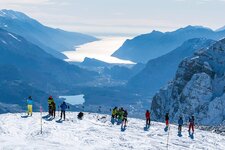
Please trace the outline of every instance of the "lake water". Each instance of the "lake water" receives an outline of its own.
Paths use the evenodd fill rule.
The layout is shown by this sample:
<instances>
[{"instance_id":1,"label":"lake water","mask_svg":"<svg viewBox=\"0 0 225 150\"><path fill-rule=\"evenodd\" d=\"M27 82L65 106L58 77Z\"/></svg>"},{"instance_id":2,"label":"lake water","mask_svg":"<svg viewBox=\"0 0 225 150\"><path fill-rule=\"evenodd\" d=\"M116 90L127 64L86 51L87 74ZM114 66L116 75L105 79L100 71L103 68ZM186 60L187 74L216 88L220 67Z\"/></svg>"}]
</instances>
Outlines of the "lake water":
<instances>
[{"instance_id":1,"label":"lake water","mask_svg":"<svg viewBox=\"0 0 225 150\"><path fill-rule=\"evenodd\" d=\"M81 62L83 61L85 57L93 58L104 61L110 63L118 63L133 64L133 62L125 60L122 60L111 56L125 41L126 39L130 39L130 37L100 37L101 40L97 41L78 46L76 49L76 51L64 51L63 54L64 54L70 59L66 59L66 61L70 61Z\"/></svg>"},{"instance_id":2,"label":"lake water","mask_svg":"<svg viewBox=\"0 0 225 150\"><path fill-rule=\"evenodd\" d=\"M72 105L76 105L83 104L85 102L84 95L80 94L82 95L78 95L64 96L59 96L59 98L62 98L66 100L64 101Z\"/></svg>"}]
</instances>

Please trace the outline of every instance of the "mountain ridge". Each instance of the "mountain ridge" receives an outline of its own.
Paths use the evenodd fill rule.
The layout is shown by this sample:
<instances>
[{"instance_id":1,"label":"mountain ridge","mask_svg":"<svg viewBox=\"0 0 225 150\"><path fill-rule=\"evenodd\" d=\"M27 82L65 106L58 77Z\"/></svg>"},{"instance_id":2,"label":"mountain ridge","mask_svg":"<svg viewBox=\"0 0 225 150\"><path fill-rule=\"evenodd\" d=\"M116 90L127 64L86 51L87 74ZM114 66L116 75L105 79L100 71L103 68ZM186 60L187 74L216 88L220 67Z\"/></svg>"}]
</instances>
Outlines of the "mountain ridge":
<instances>
[{"instance_id":1,"label":"mountain ridge","mask_svg":"<svg viewBox=\"0 0 225 150\"><path fill-rule=\"evenodd\" d=\"M192 26L191 27L190 25L183 28L178 29L174 31L168 32L162 33L164 32L155 31L155 30L150 33L137 36L130 40L126 40L122 46L116 51L111 55L113 56L122 59L130 60L134 62L143 62L145 63L150 60L156 58L169 52L176 48L180 45L185 41L194 38L206 38L216 40L218 40L224 37L225 37L225 31L214 31L206 27Z\"/></svg>"}]
</instances>

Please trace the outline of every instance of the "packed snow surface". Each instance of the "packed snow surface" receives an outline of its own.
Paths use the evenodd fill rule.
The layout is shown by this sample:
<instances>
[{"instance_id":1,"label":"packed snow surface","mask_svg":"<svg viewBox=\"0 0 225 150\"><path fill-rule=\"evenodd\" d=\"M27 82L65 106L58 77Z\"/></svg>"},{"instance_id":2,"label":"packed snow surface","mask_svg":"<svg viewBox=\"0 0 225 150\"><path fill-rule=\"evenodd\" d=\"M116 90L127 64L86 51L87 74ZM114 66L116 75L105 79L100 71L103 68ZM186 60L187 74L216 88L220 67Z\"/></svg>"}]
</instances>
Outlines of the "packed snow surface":
<instances>
[{"instance_id":1,"label":"packed snow surface","mask_svg":"<svg viewBox=\"0 0 225 150\"><path fill-rule=\"evenodd\" d=\"M0 150L29 150L34 149L47 150L51 149L58 150L68 150L66 149L77 150L81 149L84 150L113 150L117 149L122 150L130 149L143 150L160 150L158 149L167 150L167 140L169 141L168 148L172 150L179 149L185 150L188 149L194 149L225 150L225 138L224 136L206 131L196 130L193 138L189 137L187 128L184 128L181 138L177 134L177 126L173 125L170 126L169 135L168 139L168 130L166 133L164 130L165 125L161 123L153 122L149 130L145 130L145 121L143 120L131 118L128 119L128 125L125 131L121 130L121 126L116 124L112 125L110 116L90 113L84 113L84 118L81 120L77 119L77 113L67 112L67 119L62 122L57 122L58 116L53 121L47 121L48 119L43 119L43 134L40 133L40 127L41 117L40 113L34 113L32 117L20 117L26 114L4 114L0 115ZM43 116L47 114L44 112Z\"/></svg>"}]
</instances>

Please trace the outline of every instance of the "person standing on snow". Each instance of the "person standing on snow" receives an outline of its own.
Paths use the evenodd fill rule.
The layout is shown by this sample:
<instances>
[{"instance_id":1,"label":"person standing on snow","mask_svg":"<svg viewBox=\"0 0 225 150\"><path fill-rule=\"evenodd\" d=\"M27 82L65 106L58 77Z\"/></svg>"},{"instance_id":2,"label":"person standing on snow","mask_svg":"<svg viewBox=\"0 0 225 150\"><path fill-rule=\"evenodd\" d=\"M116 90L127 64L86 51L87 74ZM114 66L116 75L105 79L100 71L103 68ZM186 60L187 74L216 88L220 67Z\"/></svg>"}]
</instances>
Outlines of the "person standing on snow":
<instances>
[{"instance_id":1,"label":"person standing on snow","mask_svg":"<svg viewBox=\"0 0 225 150\"><path fill-rule=\"evenodd\" d=\"M128 114L127 110L124 110L123 113L123 123L124 129L127 125L127 120Z\"/></svg>"},{"instance_id":2,"label":"person standing on snow","mask_svg":"<svg viewBox=\"0 0 225 150\"><path fill-rule=\"evenodd\" d=\"M182 130L183 123L183 119L181 115L178 121L178 132L181 132Z\"/></svg>"},{"instance_id":3,"label":"person standing on snow","mask_svg":"<svg viewBox=\"0 0 225 150\"><path fill-rule=\"evenodd\" d=\"M48 106L49 112L49 116L53 116L52 111L52 102L54 102L54 100L52 96L51 95L48 99Z\"/></svg>"},{"instance_id":4,"label":"person standing on snow","mask_svg":"<svg viewBox=\"0 0 225 150\"><path fill-rule=\"evenodd\" d=\"M145 114L146 120L146 126L150 126L150 113L148 109Z\"/></svg>"},{"instance_id":5,"label":"person standing on snow","mask_svg":"<svg viewBox=\"0 0 225 150\"><path fill-rule=\"evenodd\" d=\"M166 127L170 126L169 125L169 113L166 113L165 117Z\"/></svg>"},{"instance_id":6,"label":"person standing on snow","mask_svg":"<svg viewBox=\"0 0 225 150\"><path fill-rule=\"evenodd\" d=\"M194 116L193 116L189 118L189 130L188 130L190 134L190 130L192 129L193 134L194 132L194 124L195 126L194 121L195 121Z\"/></svg>"},{"instance_id":7,"label":"person standing on snow","mask_svg":"<svg viewBox=\"0 0 225 150\"><path fill-rule=\"evenodd\" d=\"M55 118L56 110L56 105L54 101L51 103L51 114L53 117L54 118Z\"/></svg>"},{"instance_id":8,"label":"person standing on snow","mask_svg":"<svg viewBox=\"0 0 225 150\"><path fill-rule=\"evenodd\" d=\"M29 117L29 115L32 116L32 109L33 101L31 96L29 96L27 100L27 104L28 112L27 111L28 115Z\"/></svg>"},{"instance_id":9,"label":"person standing on snow","mask_svg":"<svg viewBox=\"0 0 225 150\"><path fill-rule=\"evenodd\" d=\"M61 115L60 119L62 119L62 116L65 121L65 116L66 118L65 113L66 109L69 108L65 102L64 100L63 102L60 106L61 110Z\"/></svg>"}]
</instances>

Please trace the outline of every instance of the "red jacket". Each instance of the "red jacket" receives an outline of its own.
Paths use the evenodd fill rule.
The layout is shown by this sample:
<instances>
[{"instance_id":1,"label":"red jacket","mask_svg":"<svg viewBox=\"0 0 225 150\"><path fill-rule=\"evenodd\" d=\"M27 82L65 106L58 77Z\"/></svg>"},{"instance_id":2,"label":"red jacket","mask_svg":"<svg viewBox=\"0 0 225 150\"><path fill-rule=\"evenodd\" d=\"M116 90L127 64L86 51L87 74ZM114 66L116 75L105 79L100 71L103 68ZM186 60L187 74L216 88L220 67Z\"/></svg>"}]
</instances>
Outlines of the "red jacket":
<instances>
[{"instance_id":1,"label":"red jacket","mask_svg":"<svg viewBox=\"0 0 225 150\"><path fill-rule=\"evenodd\" d=\"M150 112L146 112L145 117L146 115L146 119L149 119L150 117Z\"/></svg>"}]
</instances>

